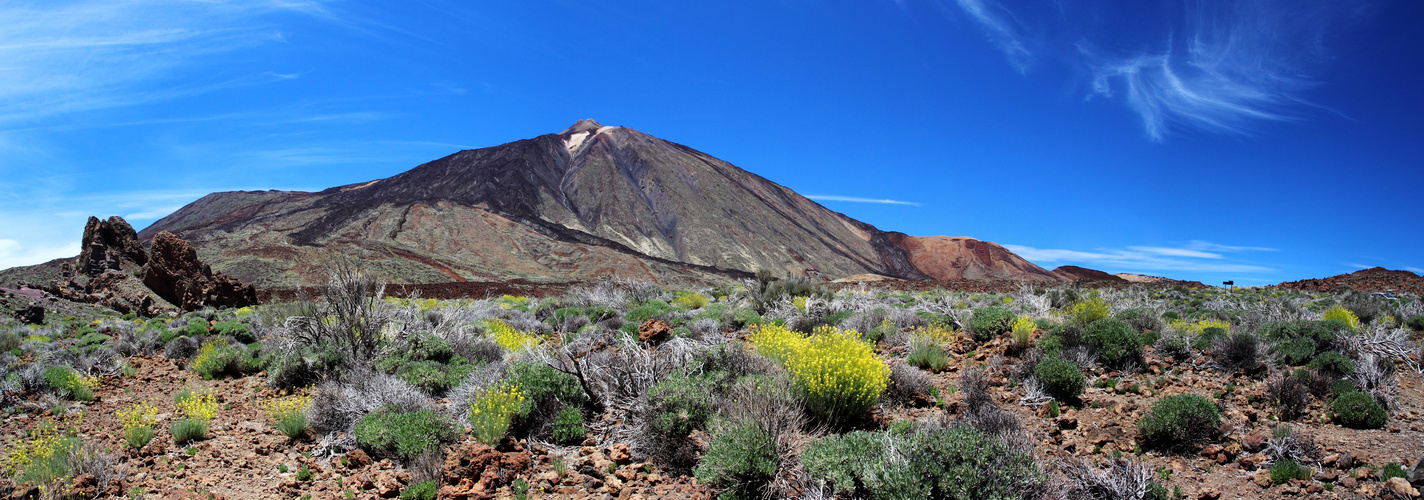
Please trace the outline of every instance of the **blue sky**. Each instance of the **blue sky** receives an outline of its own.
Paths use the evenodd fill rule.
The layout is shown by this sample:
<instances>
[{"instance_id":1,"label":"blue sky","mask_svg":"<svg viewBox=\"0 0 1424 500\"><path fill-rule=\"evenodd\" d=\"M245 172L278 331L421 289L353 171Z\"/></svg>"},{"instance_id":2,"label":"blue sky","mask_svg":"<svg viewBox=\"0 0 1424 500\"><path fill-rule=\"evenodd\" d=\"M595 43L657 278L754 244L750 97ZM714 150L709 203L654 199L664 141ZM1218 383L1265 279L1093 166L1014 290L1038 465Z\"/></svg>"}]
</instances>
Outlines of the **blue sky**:
<instances>
[{"instance_id":1,"label":"blue sky","mask_svg":"<svg viewBox=\"0 0 1424 500\"><path fill-rule=\"evenodd\" d=\"M1424 90L1424 3L1355 1L1124 2L957 0L690 2L523 1L519 2L260 0L4 2L0 14L0 268L75 255L85 217L121 214L139 229L208 192L243 189L311 190L389 176L450 153L558 131L582 118L629 127L696 148L818 199L828 207L885 229L920 235L970 236L1001 243L1048 269L1069 263L1104 270L1250 285L1333 275L1375 265L1423 272Z\"/></svg>"}]
</instances>

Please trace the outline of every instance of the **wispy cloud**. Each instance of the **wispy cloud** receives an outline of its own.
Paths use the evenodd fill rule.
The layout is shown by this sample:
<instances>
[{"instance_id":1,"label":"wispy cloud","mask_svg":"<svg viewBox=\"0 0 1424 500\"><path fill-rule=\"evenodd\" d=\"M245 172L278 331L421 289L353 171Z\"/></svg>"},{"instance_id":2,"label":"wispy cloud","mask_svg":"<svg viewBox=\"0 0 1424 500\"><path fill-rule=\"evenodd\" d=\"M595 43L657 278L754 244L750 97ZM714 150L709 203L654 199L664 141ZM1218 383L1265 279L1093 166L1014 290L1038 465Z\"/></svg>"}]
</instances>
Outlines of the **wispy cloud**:
<instances>
[{"instance_id":1,"label":"wispy cloud","mask_svg":"<svg viewBox=\"0 0 1424 500\"><path fill-rule=\"evenodd\" d=\"M1003 51L1010 62L1021 72L1026 72L1034 57L1021 38L1020 30L1014 21L1012 13L992 0L957 0L958 6L979 23L988 37Z\"/></svg>"},{"instance_id":2,"label":"wispy cloud","mask_svg":"<svg viewBox=\"0 0 1424 500\"><path fill-rule=\"evenodd\" d=\"M1212 245L1205 242L1195 241L1190 245L1176 247L1132 246L1122 249L1097 249L1090 251L1062 249L1042 249L1020 245L1003 245L1008 249L1031 261L1053 267L1058 265L1079 264L1111 272L1152 272L1171 271L1188 272L1265 273L1274 272L1274 269L1246 262L1235 261L1222 254L1205 252L1190 247ZM1234 247L1223 245L1213 245L1219 248L1260 248L1256 247Z\"/></svg>"},{"instance_id":3,"label":"wispy cloud","mask_svg":"<svg viewBox=\"0 0 1424 500\"><path fill-rule=\"evenodd\" d=\"M821 201L834 201L864 203L890 204L897 205L922 206L922 203L902 201L890 199L878 199L855 197L832 195L806 195L805 197L809 199Z\"/></svg>"},{"instance_id":4,"label":"wispy cloud","mask_svg":"<svg viewBox=\"0 0 1424 500\"><path fill-rule=\"evenodd\" d=\"M1323 43L1358 18L1357 13L1367 9L1369 2L1259 0L1251 2L1207 2L1183 0L1131 9L1133 19L1115 18L1123 13L1118 7L1085 0L1061 0L1048 9L1040 2L1024 0L956 0L960 10L982 28L989 40L1005 53L1011 63L1023 73L1035 59L1057 60L1083 75L1087 98L1100 97L1121 102L1138 115L1149 138L1158 142L1180 129L1242 135L1250 134L1257 123L1300 119L1313 105L1303 100L1302 93L1320 82L1313 77L1330 54Z\"/></svg>"},{"instance_id":5,"label":"wispy cloud","mask_svg":"<svg viewBox=\"0 0 1424 500\"><path fill-rule=\"evenodd\" d=\"M322 17L332 16L322 1L295 0L211 0L167 3L161 6L138 0L11 3L0 11L0 95L0 123L13 123L76 112L129 106L238 86L252 85L288 79L296 75L271 73L250 75L194 73L199 63L217 54L260 44L282 43L266 20L273 13L293 13Z\"/></svg>"}]
</instances>

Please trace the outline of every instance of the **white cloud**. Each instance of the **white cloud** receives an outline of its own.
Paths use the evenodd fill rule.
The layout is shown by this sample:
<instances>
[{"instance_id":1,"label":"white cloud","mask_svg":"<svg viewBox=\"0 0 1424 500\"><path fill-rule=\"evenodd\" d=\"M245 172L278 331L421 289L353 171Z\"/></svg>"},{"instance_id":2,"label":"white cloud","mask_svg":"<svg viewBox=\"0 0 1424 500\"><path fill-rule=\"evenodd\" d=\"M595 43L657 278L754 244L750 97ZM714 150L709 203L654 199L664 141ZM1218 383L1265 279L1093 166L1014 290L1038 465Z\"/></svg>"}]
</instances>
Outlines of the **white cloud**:
<instances>
[{"instance_id":1,"label":"white cloud","mask_svg":"<svg viewBox=\"0 0 1424 500\"><path fill-rule=\"evenodd\" d=\"M261 44L281 43L271 37L271 28L263 25L268 14L288 12L331 18L323 2L287 0L213 0L165 3L160 5L138 0L107 0L71 2L24 2L0 8L0 92L0 122L15 122L83 111L130 106L236 86L244 86L281 80L292 76L271 73L249 76L196 71L197 66L219 53ZM172 80L187 73L190 81L205 81L201 84L180 84Z\"/></svg>"},{"instance_id":2,"label":"white cloud","mask_svg":"<svg viewBox=\"0 0 1424 500\"><path fill-rule=\"evenodd\" d=\"M1036 59L1054 59L1077 71L1088 89L1087 98L1100 97L1121 102L1138 115L1149 138L1157 142L1174 132L1189 129L1247 136L1258 123L1299 119L1303 109L1313 107L1302 99L1302 92L1318 83L1313 77L1331 57L1325 46L1346 25L1355 21L1370 2L1260 0L1249 2L1202 3L1191 1L1149 3L1132 10L1134 18L1124 20L1122 10L1108 4L1083 0L1058 0L1051 7L1029 0L956 0L961 11L981 27L987 36L1022 73Z\"/></svg>"},{"instance_id":3,"label":"white cloud","mask_svg":"<svg viewBox=\"0 0 1424 500\"><path fill-rule=\"evenodd\" d=\"M832 195L806 195L805 197L809 199L823 201L838 201L845 202L868 203L889 204L915 206L922 206L920 203L895 200L891 199L878 199L855 197Z\"/></svg>"},{"instance_id":4,"label":"white cloud","mask_svg":"<svg viewBox=\"0 0 1424 500\"><path fill-rule=\"evenodd\" d=\"M13 267L38 264L58 258L74 257L80 253L80 243L77 236L73 241L46 245L24 245L17 241L9 239L0 239L0 269L7 269Z\"/></svg>"},{"instance_id":5,"label":"white cloud","mask_svg":"<svg viewBox=\"0 0 1424 500\"><path fill-rule=\"evenodd\" d=\"M1241 273L1268 273L1276 270L1249 263L1231 261L1222 255L1185 248L1130 246L1124 249L1098 249L1094 251L1085 251L1062 249L1043 249L1020 245L1006 244L1005 248L1031 261L1053 267L1060 265L1079 264L1109 272L1149 272L1172 271ZM1220 244L1218 248L1231 248Z\"/></svg>"}]
</instances>

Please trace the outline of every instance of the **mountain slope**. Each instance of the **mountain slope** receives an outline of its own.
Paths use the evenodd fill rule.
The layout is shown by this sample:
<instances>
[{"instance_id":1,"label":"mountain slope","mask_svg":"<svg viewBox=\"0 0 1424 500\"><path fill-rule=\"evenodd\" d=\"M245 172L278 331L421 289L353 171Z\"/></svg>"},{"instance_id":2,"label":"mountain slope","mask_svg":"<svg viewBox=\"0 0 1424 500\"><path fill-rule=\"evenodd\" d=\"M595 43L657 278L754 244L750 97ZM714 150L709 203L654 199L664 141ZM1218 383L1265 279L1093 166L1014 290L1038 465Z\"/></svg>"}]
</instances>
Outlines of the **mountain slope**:
<instances>
[{"instance_id":1,"label":"mountain slope","mask_svg":"<svg viewBox=\"0 0 1424 500\"><path fill-rule=\"evenodd\" d=\"M913 279L977 278L1055 280L1053 275L998 246L970 239L926 239L885 232L830 210L782 186L696 150L630 129L584 120L564 131L492 147L459 152L386 179L328 189L317 193L275 191L218 193L199 199L140 232L143 240L165 229L191 241L215 268L266 287L318 282L322 260L333 253L359 256L401 282L522 279L564 281L611 274L657 279L739 277L762 267L786 274L818 274L833 278L868 273Z\"/></svg>"}]
</instances>

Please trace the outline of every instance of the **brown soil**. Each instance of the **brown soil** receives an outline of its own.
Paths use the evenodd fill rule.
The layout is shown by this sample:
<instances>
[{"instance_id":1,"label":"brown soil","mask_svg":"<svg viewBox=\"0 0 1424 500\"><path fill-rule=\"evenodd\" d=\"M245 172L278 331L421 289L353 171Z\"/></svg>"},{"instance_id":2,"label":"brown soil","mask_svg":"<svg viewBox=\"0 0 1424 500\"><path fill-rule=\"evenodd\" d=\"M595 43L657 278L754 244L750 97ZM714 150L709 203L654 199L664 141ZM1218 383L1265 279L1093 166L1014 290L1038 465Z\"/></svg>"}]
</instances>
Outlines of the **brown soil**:
<instances>
[{"instance_id":1,"label":"brown soil","mask_svg":"<svg viewBox=\"0 0 1424 500\"><path fill-rule=\"evenodd\" d=\"M316 446L312 436L293 441L280 433L262 411L259 403L274 395L263 387L261 375L204 382L199 375L158 356L129 358L138 371L135 377L105 377L92 402L72 402L69 412L84 411L79 436L121 454L119 466L128 476L109 490L118 497L140 489L151 498L175 499L202 498L255 499L285 498L344 499L394 498L413 481L412 471L389 459L373 460L358 451L327 461L307 457ZM445 479L440 498L513 498L510 476L490 483L488 491L475 487L479 476L468 470L473 455L495 455L497 463L525 462L533 467L513 476L527 479L532 498L609 498L632 499L667 498L710 499L708 489L692 478L668 476L652 464L630 461L625 446L548 449L507 440L497 451L479 444L467 435L451 446L443 471ZM176 419L172 396L183 389L211 389L222 407L211 424L208 439L176 447L168 430ZM154 439L138 451L127 448L116 412L142 402L158 407L160 412ZM0 421L0 445L7 449L44 418L53 418L39 401L30 401L30 412L13 414ZM553 468L555 454L568 466L563 476ZM296 478L304 463L313 475L304 481Z\"/></svg>"}]
</instances>

